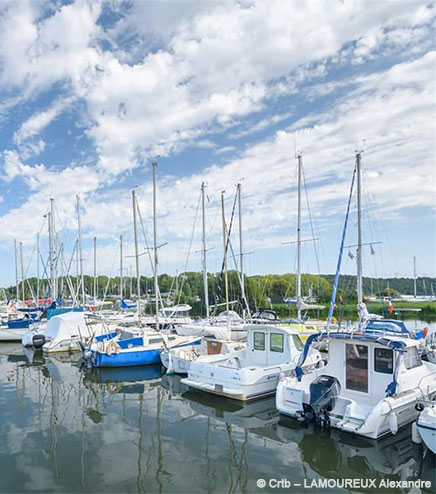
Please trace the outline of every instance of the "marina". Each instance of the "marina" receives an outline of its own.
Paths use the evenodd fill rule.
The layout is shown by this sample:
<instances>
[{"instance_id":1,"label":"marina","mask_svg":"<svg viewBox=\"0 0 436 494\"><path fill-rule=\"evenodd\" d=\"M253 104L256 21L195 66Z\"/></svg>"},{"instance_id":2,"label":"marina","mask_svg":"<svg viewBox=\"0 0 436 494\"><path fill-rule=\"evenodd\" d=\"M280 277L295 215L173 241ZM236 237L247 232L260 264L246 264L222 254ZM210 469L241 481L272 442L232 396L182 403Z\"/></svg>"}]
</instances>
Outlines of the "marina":
<instances>
[{"instance_id":1,"label":"marina","mask_svg":"<svg viewBox=\"0 0 436 494\"><path fill-rule=\"evenodd\" d=\"M396 481L433 480L435 464L433 455L423 455L423 446L411 442L411 426L401 429L396 435L376 441L368 440L335 430L321 430L315 425L301 426L298 422L280 415L276 409L274 397L254 401L246 404L196 392L181 383L181 377L176 375L165 376L160 365L155 365L117 369L80 369L76 362L78 355L45 355L40 352L24 351L20 344L2 343L0 347L0 399L2 410L2 435L4 439L0 454L0 470L9 474L1 476L0 487L1 492L28 492L37 481L40 490L62 492L160 492L256 492L256 479L288 479L297 484L323 478L337 479L354 478ZM290 492L301 492L301 486L290 487ZM400 487L389 492L405 492ZM336 492L347 492L339 487Z\"/></svg>"},{"instance_id":2,"label":"marina","mask_svg":"<svg viewBox=\"0 0 436 494\"><path fill-rule=\"evenodd\" d=\"M253 494L280 492L300 494L434 494L436 490L436 391L435 54L435 5L425 0L212 0L4 0L0 10L0 494L54 493Z\"/></svg>"}]
</instances>

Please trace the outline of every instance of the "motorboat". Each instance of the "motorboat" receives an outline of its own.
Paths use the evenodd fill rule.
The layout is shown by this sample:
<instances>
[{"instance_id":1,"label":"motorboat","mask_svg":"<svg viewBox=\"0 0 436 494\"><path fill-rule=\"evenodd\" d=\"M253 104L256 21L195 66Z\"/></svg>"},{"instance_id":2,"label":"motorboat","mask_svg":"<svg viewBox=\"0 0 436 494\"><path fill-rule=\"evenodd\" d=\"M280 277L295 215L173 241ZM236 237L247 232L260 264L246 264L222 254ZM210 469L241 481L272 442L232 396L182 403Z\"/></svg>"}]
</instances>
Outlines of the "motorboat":
<instances>
[{"instance_id":1,"label":"motorboat","mask_svg":"<svg viewBox=\"0 0 436 494\"><path fill-rule=\"evenodd\" d=\"M174 328L177 334L187 336L201 336L224 340L234 340L239 341L246 338L245 322L235 311L230 310L228 311L224 311L216 316L210 316L209 318L201 319L194 321L190 324L178 325Z\"/></svg>"},{"instance_id":2,"label":"motorboat","mask_svg":"<svg viewBox=\"0 0 436 494\"><path fill-rule=\"evenodd\" d=\"M420 341L409 336L391 332L369 331L365 332L328 332L309 337L296 368L295 376L283 376L277 386L276 405L280 413L302 420L317 422L321 426L332 427L358 435L374 439L397 432L400 428L416 419L417 414L415 407L416 400L428 395L432 396L436 395L436 365L422 360L420 353ZM329 347L329 357L327 365L308 374L301 368L314 342L327 339Z\"/></svg>"},{"instance_id":3,"label":"motorboat","mask_svg":"<svg viewBox=\"0 0 436 494\"><path fill-rule=\"evenodd\" d=\"M251 400L274 394L280 376L292 373L296 366L297 361L304 346L297 333L294 329L272 325L265 325L255 324L246 326L247 334L247 347L225 354L212 355L201 357L191 362L187 377L181 381L192 388L244 401ZM319 365L323 365L321 354L316 349L310 349L307 360L304 365L307 372Z\"/></svg>"},{"instance_id":4,"label":"motorboat","mask_svg":"<svg viewBox=\"0 0 436 494\"><path fill-rule=\"evenodd\" d=\"M419 439L417 440L412 436L415 442L423 442L428 449L436 456L436 400L421 400L417 402L416 407L415 407L419 413L419 417L414 425L419 435Z\"/></svg>"},{"instance_id":5,"label":"motorboat","mask_svg":"<svg viewBox=\"0 0 436 494\"><path fill-rule=\"evenodd\" d=\"M193 345L200 342L201 338L197 337L184 337L172 334L165 334L149 330L138 329L136 330L127 330L123 329L117 333L114 337L103 339L93 341L89 346L81 345L84 359L94 367L119 367L154 364L160 363L160 352L165 348L171 349L177 347Z\"/></svg>"},{"instance_id":6,"label":"motorboat","mask_svg":"<svg viewBox=\"0 0 436 494\"><path fill-rule=\"evenodd\" d=\"M210 355L223 355L245 348L245 343L233 341L219 340L208 338L202 340L200 344L193 345L170 349L164 348L160 353L162 365L167 369L167 374L187 374L189 370L191 362L196 360L200 357Z\"/></svg>"},{"instance_id":7,"label":"motorboat","mask_svg":"<svg viewBox=\"0 0 436 494\"><path fill-rule=\"evenodd\" d=\"M158 323L160 329L174 328L176 326L188 325L192 323L192 319L189 315L189 311L193 308L187 304L178 304L173 306L161 308L158 312L158 316L152 315L146 316L141 318L141 323L148 326L153 327Z\"/></svg>"}]
</instances>

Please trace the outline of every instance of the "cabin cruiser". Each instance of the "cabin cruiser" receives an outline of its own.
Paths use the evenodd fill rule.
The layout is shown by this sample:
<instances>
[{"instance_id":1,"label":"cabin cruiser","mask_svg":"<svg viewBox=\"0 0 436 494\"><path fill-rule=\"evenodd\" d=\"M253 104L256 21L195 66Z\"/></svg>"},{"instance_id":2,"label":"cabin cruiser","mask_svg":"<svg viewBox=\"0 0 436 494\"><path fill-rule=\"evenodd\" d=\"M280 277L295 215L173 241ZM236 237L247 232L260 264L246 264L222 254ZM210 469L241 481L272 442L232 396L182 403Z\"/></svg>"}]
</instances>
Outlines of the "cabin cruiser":
<instances>
[{"instance_id":1,"label":"cabin cruiser","mask_svg":"<svg viewBox=\"0 0 436 494\"><path fill-rule=\"evenodd\" d=\"M428 449L436 456L436 401L425 400L421 400L417 402L415 409L420 413L415 424L412 437L415 442L423 442ZM419 435L417 441L415 435L416 435L416 431Z\"/></svg>"},{"instance_id":2,"label":"cabin cruiser","mask_svg":"<svg viewBox=\"0 0 436 494\"><path fill-rule=\"evenodd\" d=\"M295 330L279 326L254 324L246 326L247 334L247 347L227 354L212 355L201 357L191 362L187 378L181 381L192 388L244 401L260 398L275 393L277 384L281 375L290 374L295 369L296 363L304 346ZM306 372L323 363L321 355L316 349L310 349L304 365Z\"/></svg>"},{"instance_id":3,"label":"cabin cruiser","mask_svg":"<svg viewBox=\"0 0 436 494\"><path fill-rule=\"evenodd\" d=\"M309 337L295 371L295 376L284 376L277 385L276 406L280 413L302 420L315 421L322 426L332 427L358 435L374 439L390 434L395 434L399 428L415 420L417 413L415 409L416 400L428 394L432 396L436 394L436 365L421 360L420 352L420 340L387 329L383 332L368 328L363 332L329 332ZM313 343L325 339L329 342L329 359L327 365L308 374L301 367Z\"/></svg>"},{"instance_id":4,"label":"cabin cruiser","mask_svg":"<svg viewBox=\"0 0 436 494\"><path fill-rule=\"evenodd\" d=\"M243 340L246 336L245 321L234 311L230 310L222 312L216 316L212 316L205 319L200 319L189 324L175 327L175 331L180 335L202 336L224 340Z\"/></svg>"},{"instance_id":5,"label":"cabin cruiser","mask_svg":"<svg viewBox=\"0 0 436 494\"><path fill-rule=\"evenodd\" d=\"M189 311L193 308L187 304L179 304L171 307L165 307L159 310L157 317L154 315L149 315L141 318L141 323L151 327L155 326L157 321L160 329L174 328L176 326L192 324L192 319L189 315Z\"/></svg>"},{"instance_id":6,"label":"cabin cruiser","mask_svg":"<svg viewBox=\"0 0 436 494\"><path fill-rule=\"evenodd\" d=\"M196 360L200 357L210 355L222 355L245 348L245 343L232 341L220 340L207 338L202 340L200 344L170 349L166 348L162 350L160 355L162 364L167 370L167 374L187 374L189 370L191 362Z\"/></svg>"}]
</instances>

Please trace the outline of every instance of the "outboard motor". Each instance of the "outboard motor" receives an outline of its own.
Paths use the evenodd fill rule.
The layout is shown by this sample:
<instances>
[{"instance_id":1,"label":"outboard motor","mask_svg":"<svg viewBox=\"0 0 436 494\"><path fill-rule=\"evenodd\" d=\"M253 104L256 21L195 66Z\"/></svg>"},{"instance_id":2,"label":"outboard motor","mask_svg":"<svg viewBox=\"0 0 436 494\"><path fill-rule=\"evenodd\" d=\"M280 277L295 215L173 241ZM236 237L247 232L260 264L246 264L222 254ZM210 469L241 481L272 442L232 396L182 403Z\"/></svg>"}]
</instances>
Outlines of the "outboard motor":
<instances>
[{"instance_id":1,"label":"outboard motor","mask_svg":"<svg viewBox=\"0 0 436 494\"><path fill-rule=\"evenodd\" d=\"M322 375L310 384L310 404L304 404L304 415L307 420L315 420L321 427L330 426L330 419L329 414L335 405L335 400L340 391L340 382L335 378L330 376Z\"/></svg>"},{"instance_id":2,"label":"outboard motor","mask_svg":"<svg viewBox=\"0 0 436 494\"><path fill-rule=\"evenodd\" d=\"M32 339L33 347L36 349L42 348L42 347L46 341L46 339L44 335L36 334L38 335L34 335Z\"/></svg>"}]
</instances>

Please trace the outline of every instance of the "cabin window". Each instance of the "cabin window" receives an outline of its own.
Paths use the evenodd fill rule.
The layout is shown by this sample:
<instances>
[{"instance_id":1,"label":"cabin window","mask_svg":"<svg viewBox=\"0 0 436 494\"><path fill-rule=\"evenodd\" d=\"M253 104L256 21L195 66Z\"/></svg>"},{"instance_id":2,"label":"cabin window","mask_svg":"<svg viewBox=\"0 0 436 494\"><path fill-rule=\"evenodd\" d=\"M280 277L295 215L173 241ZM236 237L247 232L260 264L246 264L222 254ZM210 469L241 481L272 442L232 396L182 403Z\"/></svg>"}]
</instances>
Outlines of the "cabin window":
<instances>
[{"instance_id":1,"label":"cabin window","mask_svg":"<svg viewBox=\"0 0 436 494\"><path fill-rule=\"evenodd\" d=\"M149 344L161 343L162 342L162 338L149 338Z\"/></svg>"},{"instance_id":2,"label":"cabin window","mask_svg":"<svg viewBox=\"0 0 436 494\"><path fill-rule=\"evenodd\" d=\"M280 333L271 333L270 336L270 349L272 352L276 352L283 353L284 349L284 335Z\"/></svg>"},{"instance_id":3,"label":"cabin window","mask_svg":"<svg viewBox=\"0 0 436 494\"><path fill-rule=\"evenodd\" d=\"M404 362L406 369L411 369L422 365L422 362L417 349L416 347L409 347L405 353L404 360Z\"/></svg>"},{"instance_id":4,"label":"cabin window","mask_svg":"<svg viewBox=\"0 0 436 494\"><path fill-rule=\"evenodd\" d=\"M177 338L174 336L169 336L168 339L170 340L174 340Z\"/></svg>"},{"instance_id":5,"label":"cabin window","mask_svg":"<svg viewBox=\"0 0 436 494\"><path fill-rule=\"evenodd\" d=\"M354 344L346 344L346 388L352 390L363 392L368 392L368 347L364 345Z\"/></svg>"},{"instance_id":6,"label":"cabin window","mask_svg":"<svg viewBox=\"0 0 436 494\"><path fill-rule=\"evenodd\" d=\"M374 370L379 373L392 374L393 372L393 352L391 349L381 348L374 348Z\"/></svg>"},{"instance_id":7,"label":"cabin window","mask_svg":"<svg viewBox=\"0 0 436 494\"><path fill-rule=\"evenodd\" d=\"M294 334L292 335L293 341L295 346L298 351L302 351L304 349L304 345L299 336L300 335Z\"/></svg>"},{"instance_id":8,"label":"cabin window","mask_svg":"<svg viewBox=\"0 0 436 494\"><path fill-rule=\"evenodd\" d=\"M254 350L264 351L265 349L265 333L261 332L254 332Z\"/></svg>"}]
</instances>

